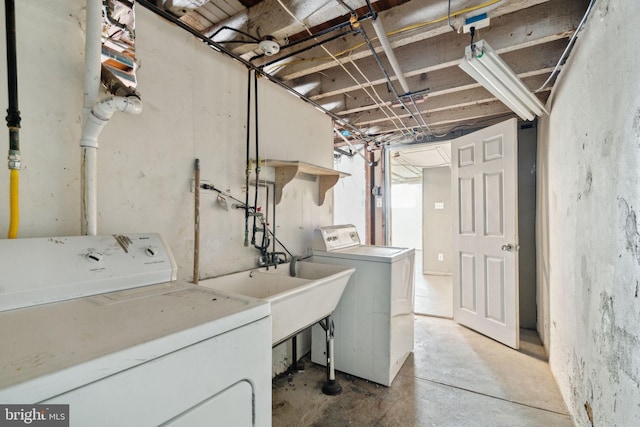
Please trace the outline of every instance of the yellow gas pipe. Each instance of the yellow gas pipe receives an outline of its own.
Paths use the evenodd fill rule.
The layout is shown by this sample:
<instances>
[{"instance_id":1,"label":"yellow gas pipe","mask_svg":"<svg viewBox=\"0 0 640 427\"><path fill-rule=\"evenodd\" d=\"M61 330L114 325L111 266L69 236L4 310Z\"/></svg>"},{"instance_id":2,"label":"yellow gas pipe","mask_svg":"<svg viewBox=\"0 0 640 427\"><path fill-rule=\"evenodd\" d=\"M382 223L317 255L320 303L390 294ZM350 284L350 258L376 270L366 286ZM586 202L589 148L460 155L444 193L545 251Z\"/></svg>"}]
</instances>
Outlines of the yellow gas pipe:
<instances>
[{"instance_id":1,"label":"yellow gas pipe","mask_svg":"<svg viewBox=\"0 0 640 427\"><path fill-rule=\"evenodd\" d=\"M19 169L10 169L10 221L8 235L8 239L14 239L17 237L19 225Z\"/></svg>"}]
</instances>

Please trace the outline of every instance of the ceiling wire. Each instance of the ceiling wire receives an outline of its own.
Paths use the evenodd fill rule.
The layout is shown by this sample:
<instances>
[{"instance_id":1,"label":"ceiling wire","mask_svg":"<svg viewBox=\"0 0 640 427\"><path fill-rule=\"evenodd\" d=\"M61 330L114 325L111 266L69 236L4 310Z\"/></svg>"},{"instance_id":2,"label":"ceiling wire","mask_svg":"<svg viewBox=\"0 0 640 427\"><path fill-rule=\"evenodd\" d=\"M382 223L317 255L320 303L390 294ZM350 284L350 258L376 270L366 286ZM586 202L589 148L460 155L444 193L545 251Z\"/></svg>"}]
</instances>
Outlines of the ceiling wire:
<instances>
[{"instance_id":1,"label":"ceiling wire","mask_svg":"<svg viewBox=\"0 0 640 427\"><path fill-rule=\"evenodd\" d=\"M393 85L390 77L383 65L380 58L363 28L359 28L360 35L362 35L379 67L386 79L389 87L392 91L396 99L409 114L412 119L416 121L416 122L423 132L426 133L425 128L420 122L413 112L409 109ZM421 117L423 123L426 124L426 123L419 109L418 109L410 93L408 96L416 107L418 115ZM433 134L427 124L426 127L430 134ZM371 9L372 16L374 12L373 9ZM370 3L368 1L369 7L371 7Z\"/></svg>"},{"instance_id":2,"label":"ceiling wire","mask_svg":"<svg viewBox=\"0 0 640 427\"><path fill-rule=\"evenodd\" d=\"M491 0L479 5L461 9L450 13L441 17L428 21L414 24L387 32L388 37L424 27L430 25L448 20L453 17L487 7L493 5L502 1L503 0ZM284 66L288 66L311 61L328 61L334 59L333 57L339 57L358 49L366 45L366 41L365 43L361 43L343 50L330 56L309 58L301 59L297 61L292 61L282 65ZM377 40L377 37L370 39L373 41Z\"/></svg>"},{"instance_id":3,"label":"ceiling wire","mask_svg":"<svg viewBox=\"0 0 640 427\"><path fill-rule=\"evenodd\" d=\"M384 108L380 108L383 114L387 117L399 131L408 130L408 128L403 124L401 119L395 111L390 107L388 103L384 101L377 91L374 86L371 82L362 71L351 57L350 54L348 58L352 65L366 81L380 102L379 106L383 104ZM400 121L404 128L402 129L397 125L396 120ZM394 117L390 117L385 110L388 110Z\"/></svg>"},{"instance_id":4,"label":"ceiling wire","mask_svg":"<svg viewBox=\"0 0 640 427\"><path fill-rule=\"evenodd\" d=\"M596 0L591 0L583 17L571 38L568 44L560 58L554 69L546 81L534 92L536 93L542 91L551 80L555 76L564 60L571 49L576 39L579 32L586 21Z\"/></svg>"},{"instance_id":5,"label":"ceiling wire","mask_svg":"<svg viewBox=\"0 0 640 427\"><path fill-rule=\"evenodd\" d=\"M349 76L374 102L378 107L382 109L382 106L375 99L375 98L360 81L358 81L354 75L330 52L328 50L325 46L321 45L320 46L329 56L335 60L335 61ZM306 24L300 20L283 4L282 0L277 0L280 6L296 21L311 35L313 34Z\"/></svg>"}]
</instances>

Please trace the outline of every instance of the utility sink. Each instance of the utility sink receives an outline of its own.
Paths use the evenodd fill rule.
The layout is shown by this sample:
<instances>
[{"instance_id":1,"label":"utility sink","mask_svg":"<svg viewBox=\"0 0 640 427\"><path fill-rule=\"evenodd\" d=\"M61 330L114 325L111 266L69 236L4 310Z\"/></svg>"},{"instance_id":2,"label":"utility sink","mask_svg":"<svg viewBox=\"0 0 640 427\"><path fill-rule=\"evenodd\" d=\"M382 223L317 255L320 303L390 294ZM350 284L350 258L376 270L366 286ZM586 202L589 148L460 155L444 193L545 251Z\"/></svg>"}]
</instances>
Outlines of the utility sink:
<instances>
[{"instance_id":1,"label":"utility sink","mask_svg":"<svg viewBox=\"0 0 640 427\"><path fill-rule=\"evenodd\" d=\"M272 346L276 345L331 314L335 309L350 277L355 270L354 268L303 261L298 261L295 266L296 273L295 277L290 276L290 264L282 264L277 267L263 268L241 272L200 281L200 285L225 293L242 295L268 301L270 301L272 321Z\"/></svg>"}]
</instances>

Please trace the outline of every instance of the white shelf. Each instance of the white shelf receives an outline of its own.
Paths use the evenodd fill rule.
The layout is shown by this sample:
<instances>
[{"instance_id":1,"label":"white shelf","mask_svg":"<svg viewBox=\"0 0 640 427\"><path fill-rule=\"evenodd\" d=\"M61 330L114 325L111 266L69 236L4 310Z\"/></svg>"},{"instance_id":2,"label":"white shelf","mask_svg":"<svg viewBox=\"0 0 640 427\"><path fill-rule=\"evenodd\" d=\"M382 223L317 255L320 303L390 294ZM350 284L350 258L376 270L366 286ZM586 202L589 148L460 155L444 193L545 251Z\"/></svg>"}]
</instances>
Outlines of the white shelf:
<instances>
[{"instance_id":1,"label":"white shelf","mask_svg":"<svg viewBox=\"0 0 640 427\"><path fill-rule=\"evenodd\" d=\"M275 168L275 201L277 205L280 202L282 197L284 187L300 174L305 174L315 176L319 181L317 206L324 204L326 192L334 186L340 178L350 176L350 174L300 161L286 161L280 160L268 159L262 161L262 166L272 167Z\"/></svg>"}]
</instances>

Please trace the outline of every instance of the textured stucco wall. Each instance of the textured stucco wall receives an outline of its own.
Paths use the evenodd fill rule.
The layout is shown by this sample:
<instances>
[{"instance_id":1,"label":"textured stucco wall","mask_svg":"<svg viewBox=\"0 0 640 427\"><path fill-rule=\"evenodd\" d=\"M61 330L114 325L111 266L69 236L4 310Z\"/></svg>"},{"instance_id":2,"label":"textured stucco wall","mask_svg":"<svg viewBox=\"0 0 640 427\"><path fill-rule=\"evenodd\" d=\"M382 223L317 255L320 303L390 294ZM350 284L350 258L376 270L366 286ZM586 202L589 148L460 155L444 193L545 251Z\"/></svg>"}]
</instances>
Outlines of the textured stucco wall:
<instances>
[{"instance_id":1,"label":"textured stucco wall","mask_svg":"<svg viewBox=\"0 0 640 427\"><path fill-rule=\"evenodd\" d=\"M539 330L550 353L550 366L577 425L622 426L640 425L640 91L637 23L640 13L640 1L599 0L563 72L553 95L550 116L541 120L539 131L537 221Z\"/></svg>"}]
</instances>

